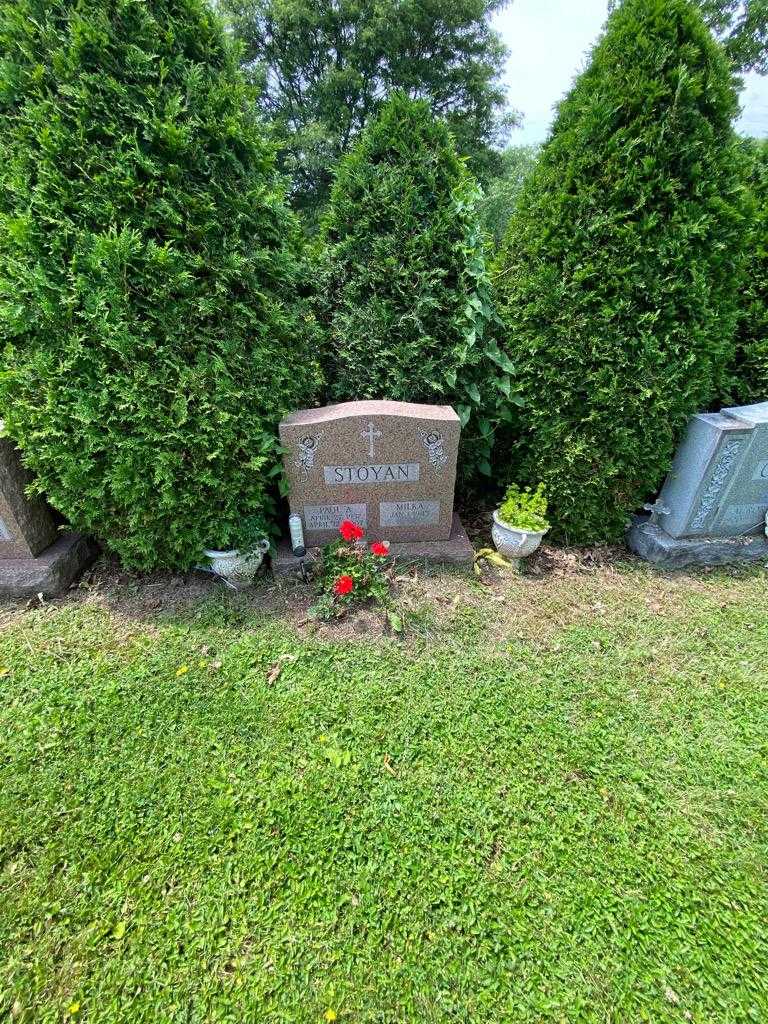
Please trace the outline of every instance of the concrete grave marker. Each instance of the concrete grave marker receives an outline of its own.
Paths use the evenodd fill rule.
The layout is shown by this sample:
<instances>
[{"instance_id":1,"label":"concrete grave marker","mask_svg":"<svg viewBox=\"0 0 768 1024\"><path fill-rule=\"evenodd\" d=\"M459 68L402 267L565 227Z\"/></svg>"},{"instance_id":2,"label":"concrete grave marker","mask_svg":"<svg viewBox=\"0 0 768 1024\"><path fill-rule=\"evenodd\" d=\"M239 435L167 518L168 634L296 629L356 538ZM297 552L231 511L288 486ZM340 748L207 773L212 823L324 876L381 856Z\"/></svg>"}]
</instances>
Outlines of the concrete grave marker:
<instances>
[{"instance_id":1,"label":"concrete grave marker","mask_svg":"<svg viewBox=\"0 0 768 1024\"><path fill-rule=\"evenodd\" d=\"M364 527L368 539L407 542L448 541L454 526L454 495L460 426L459 418L451 407L380 401L360 401L295 412L280 424L280 439L285 450L284 465L290 488L290 509L302 517L307 547L321 544L337 538L339 524L347 518Z\"/></svg>"},{"instance_id":2,"label":"concrete grave marker","mask_svg":"<svg viewBox=\"0 0 768 1024\"><path fill-rule=\"evenodd\" d=\"M0 596L18 599L43 594L51 596L65 589L96 556L98 549L94 542L77 534L60 532L49 507L42 497L28 497L26 491L32 479L22 464L13 442L2 434L2 424L0 420Z\"/></svg>"},{"instance_id":3,"label":"concrete grave marker","mask_svg":"<svg viewBox=\"0 0 768 1024\"><path fill-rule=\"evenodd\" d=\"M669 565L716 564L734 560L748 560L768 557L768 543L765 536L765 518L768 511L768 402L725 409L718 413L698 414L691 419L649 522L634 523L629 535L630 548L650 560Z\"/></svg>"},{"instance_id":4,"label":"concrete grave marker","mask_svg":"<svg viewBox=\"0 0 768 1024\"><path fill-rule=\"evenodd\" d=\"M25 492L32 479L22 465L13 444L8 438L0 437L0 558L20 558L37 556L57 538L58 532L50 511L42 498L28 498Z\"/></svg>"}]
</instances>

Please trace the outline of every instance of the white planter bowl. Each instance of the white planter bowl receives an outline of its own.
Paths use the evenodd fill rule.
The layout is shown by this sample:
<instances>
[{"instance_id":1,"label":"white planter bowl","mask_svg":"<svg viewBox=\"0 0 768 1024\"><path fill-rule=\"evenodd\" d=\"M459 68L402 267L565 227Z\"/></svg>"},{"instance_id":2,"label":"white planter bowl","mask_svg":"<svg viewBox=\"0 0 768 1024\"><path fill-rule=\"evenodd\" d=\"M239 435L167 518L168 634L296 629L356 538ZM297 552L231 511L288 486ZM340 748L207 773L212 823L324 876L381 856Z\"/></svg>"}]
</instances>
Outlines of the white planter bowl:
<instances>
[{"instance_id":1,"label":"white planter bowl","mask_svg":"<svg viewBox=\"0 0 768 1024\"><path fill-rule=\"evenodd\" d=\"M261 540L253 551L242 553L237 550L222 551L209 549L203 552L210 562L210 566L213 572L234 584L239 584L243 585L252 583L270 546L269 542L266 538Z\"/></svg>"},{"instance_id":2,"label":"white planter bowl","mask_svg":"<svg viewBox=\"0 0 768 1024\"><path fill-rule=\"evenodd\" d=\"M500 519L498 512L493 513L494 524L492 530L492 536L495 547L502 555L509 559L519 559L527 557L536 551L548 530L538 531L528 531L515 528L510 526Z\"/></svg>"}]
</instances>

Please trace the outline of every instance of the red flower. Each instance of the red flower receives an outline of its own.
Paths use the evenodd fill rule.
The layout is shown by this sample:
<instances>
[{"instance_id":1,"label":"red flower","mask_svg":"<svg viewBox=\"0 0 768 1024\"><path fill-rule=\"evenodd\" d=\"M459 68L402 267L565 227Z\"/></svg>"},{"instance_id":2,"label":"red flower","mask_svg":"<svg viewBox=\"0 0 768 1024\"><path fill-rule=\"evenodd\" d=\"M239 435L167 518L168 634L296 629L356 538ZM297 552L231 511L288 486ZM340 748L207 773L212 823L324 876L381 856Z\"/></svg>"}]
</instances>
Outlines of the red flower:
<instances>
[{"instance_id":1,"label":"red flower","mask_svg":"<svg viewBox=\"0 0 768 1024\"><path fill-rule=\"evenodd\" d=\"M333 588L335 593L340 596L344 596L350 593L354 587L354 581L352 577L348 575L342 575L336 580Z\"/></svg>"},{"instance_id":2,"label":"red flower","mask_svg":"<svg viewBox=\"0 0 768 1024\"><path fill-rule=\"evenodd\" d=\"M389 554L389 542L374 542L371 546L371 550L372 554L382 557L387 557Z\"/></svg>"},{"instance_id":3,"label":"red flower","mask_svg":"<svg viewBox=\"0 0 768 1024\"><path fill-rule=\"evenodd\" d=\"M344 520L339 527L339 531L343 539L348 542L360 540L364 535L364 530L356 524L348 520Z\"/></svg>"}]
</instances>

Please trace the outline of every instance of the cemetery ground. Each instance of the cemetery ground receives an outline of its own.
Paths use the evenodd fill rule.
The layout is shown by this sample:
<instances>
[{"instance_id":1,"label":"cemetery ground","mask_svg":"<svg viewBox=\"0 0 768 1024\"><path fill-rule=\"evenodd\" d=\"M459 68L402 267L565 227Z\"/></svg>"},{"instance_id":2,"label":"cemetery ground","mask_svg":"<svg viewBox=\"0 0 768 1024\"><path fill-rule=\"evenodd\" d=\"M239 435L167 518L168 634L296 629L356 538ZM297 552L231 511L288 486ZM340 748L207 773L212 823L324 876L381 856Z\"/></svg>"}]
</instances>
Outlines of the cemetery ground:
<instances>
[{"instance_id":1,"label":"cemetery ground","mask_svg":"<svg viewBox=\"0 0 768 1024\"><path fill-rule=\"evenodd\" d=\"M662 574L624 555L545 551L525 576L402 573L397 590L409 623L402 639L387 634L370 611L337 626L307 619L308 594L293 583L264 580L252 594L230 595L205 578L134 578L100 565L67 597L42 606L0 609L0 825L1 829L0 1004L10 1020L116 1022L332 1021L389 1022L741 1022L768 1018L768 891L766 887L768 708L768 589L764 567Z\"/></svg>"}]
</instances>

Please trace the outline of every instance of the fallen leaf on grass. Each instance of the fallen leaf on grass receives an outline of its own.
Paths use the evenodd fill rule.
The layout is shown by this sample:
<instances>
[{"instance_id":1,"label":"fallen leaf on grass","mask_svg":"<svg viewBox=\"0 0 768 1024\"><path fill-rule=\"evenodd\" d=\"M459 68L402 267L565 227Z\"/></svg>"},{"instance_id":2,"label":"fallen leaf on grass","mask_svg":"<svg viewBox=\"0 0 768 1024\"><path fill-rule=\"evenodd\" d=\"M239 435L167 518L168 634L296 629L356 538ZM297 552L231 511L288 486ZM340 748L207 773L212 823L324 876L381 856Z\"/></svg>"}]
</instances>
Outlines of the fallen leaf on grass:
<instances>
[{"instance_id":1,"label":"fallen leaf on grass","mask_svg":"<svg viewBox=\"0 0 768 1024\"><path fill-rule=\"evenodd\" d=\"M490 548L483 548L476 553L474 563L474 570L476 575L481 575L482 571L482 562L484 561L499 568L507 570L513 570L517 568L514 563L506 558L497 551Z\"/></svg>"},{"instance_id":2,"label":"fallen leaf on grass","mask_svg":"<svg viewBox=\"0 0 768 1024\"><path fill-rule=\"evenodd\" d=\"M284 666L285 665L297 661L297 656L290 654L282 654L271 667L267 675L267 684L270 685L276 681L280 675Z\"/></svg>"},{"instance_id":3,"label":"fallen leaf on grass","mask_svg":"<svg viewBox=\"0 0 768 1024\"><path fill-rule=\"evenodd\" d=\"M385 753L383 761L383 767L394 777L396 777L396 772L392 766L390 756Z\"/></svg>"},{"instance_id":4,"label":"fallen leaf on grass","mask_svg":"<svg viewBox=\"0 0 768 1024\"><path fill-rule=\"evenodd\" d=\"M10 669L4 666L0 666L0 678L2 678L10 674Z\"/></svg>"},{"instance_id":5,"label":"fallen leaf on grass","mask_svg":"<svg viewBox=\"0 0 768 1024\"><path fill-rule=\"evenodd\" d=\"M679 996L671 987L667 986L665 990L665 997L667 1001L673 1004L679 1004L680 1000Z\"/></svg>"}]
</instances>

